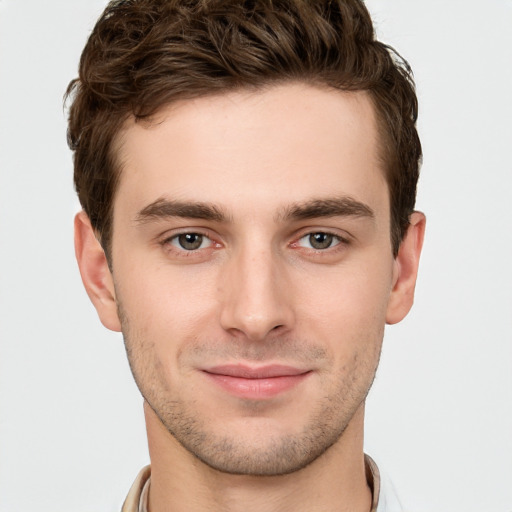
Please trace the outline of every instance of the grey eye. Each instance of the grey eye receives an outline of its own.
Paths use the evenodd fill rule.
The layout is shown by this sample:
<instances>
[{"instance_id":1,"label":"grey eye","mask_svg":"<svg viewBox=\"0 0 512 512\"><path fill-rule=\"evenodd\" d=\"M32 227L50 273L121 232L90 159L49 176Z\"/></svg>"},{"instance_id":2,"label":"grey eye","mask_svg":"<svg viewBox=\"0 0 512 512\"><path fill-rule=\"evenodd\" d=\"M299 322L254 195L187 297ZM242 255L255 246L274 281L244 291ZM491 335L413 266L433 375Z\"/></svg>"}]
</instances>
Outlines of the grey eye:
<instances>
[{"instance_id":1,"label":"grey eye","mask_svg":"<svg viewBox=\"0 0 512 512\"><path fill-rule=\"evenodd\" d=\"M298 240L298 245L305 248L309 249L318 250L325 250L336 246L342 243L342 239L337 235L326 232L319 231L307 234L302 237Z\"/></svg>"},{"instance_id":2,"label":"grey eye","mask_svg":"<svg viewBox=\"0 0 512 512\"><path fill-rule=\"evenodd\" d=\"M181 248L189 251L196 250L202 247L204 238L203 235L196 233L187 233L176 236L175 240Z\"/></svg>"},{"instance_id":3,"label":"grey eye","mask_svg":"<svg viewBox=\"0 0 512 512\"><path fill-rule=\"evenodd\" d=\"M316 233L308 234L308 240L311 247L318 250L326 249L332 246L335 238L332 234L320 232Z\"/></svg>"}]
</instances>

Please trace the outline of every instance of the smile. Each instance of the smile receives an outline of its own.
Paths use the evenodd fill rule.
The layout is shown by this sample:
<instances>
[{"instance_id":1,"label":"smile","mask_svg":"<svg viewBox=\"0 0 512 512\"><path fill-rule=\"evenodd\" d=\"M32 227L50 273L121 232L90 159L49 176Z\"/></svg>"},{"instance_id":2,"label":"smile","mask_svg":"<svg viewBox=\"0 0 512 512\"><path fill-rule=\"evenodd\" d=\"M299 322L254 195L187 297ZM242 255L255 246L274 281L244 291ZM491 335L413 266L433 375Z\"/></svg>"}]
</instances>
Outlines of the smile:
<instances>
[{"instance_id":1,"label":"smile","mask_svg":"<svg viewBox=\"0 0 512 512\"><path fill-rule=\"evenodd\" d=\"M246 399L259 400L273 397L291 389L298 385L312 373L310 371L282 365L272 365L260 367L251 367L243 365L224 365L213 367L203 371L206 376L214 383L225 391L235 396Z\"/></svg>"}]
</instances>

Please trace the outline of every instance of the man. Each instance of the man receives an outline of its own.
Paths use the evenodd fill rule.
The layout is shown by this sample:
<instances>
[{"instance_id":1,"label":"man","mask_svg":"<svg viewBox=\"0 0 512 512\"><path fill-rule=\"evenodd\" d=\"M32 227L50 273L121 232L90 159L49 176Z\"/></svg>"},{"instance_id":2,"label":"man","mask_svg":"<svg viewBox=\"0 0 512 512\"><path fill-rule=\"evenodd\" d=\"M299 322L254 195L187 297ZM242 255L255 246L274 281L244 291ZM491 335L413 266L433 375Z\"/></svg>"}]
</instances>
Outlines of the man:
<instances>
[{"instance_id":1,"label":"man","mask_svg":"<svg viewBox=\"0 0 512 512\"><path fill-rule=\"evenodd\" d=\"M415 127L417 104L408 65L375 38L367 8L358 0L261 0L257 1L181 0L120 0L110 3L94 29L82 55L79 78L70 84L69 142L74 154L76 188L83 208L75 220L76 253L84 285L105 327L123 333L132 373L143 396L151 464L140 473L124 505L124 511L399 511L398 501L381 489L378 468L363 452L364 402L376 372L385 325L401 321L411 308L426 218L413 210L421 149Z\"/></svg>"}]
</instances>

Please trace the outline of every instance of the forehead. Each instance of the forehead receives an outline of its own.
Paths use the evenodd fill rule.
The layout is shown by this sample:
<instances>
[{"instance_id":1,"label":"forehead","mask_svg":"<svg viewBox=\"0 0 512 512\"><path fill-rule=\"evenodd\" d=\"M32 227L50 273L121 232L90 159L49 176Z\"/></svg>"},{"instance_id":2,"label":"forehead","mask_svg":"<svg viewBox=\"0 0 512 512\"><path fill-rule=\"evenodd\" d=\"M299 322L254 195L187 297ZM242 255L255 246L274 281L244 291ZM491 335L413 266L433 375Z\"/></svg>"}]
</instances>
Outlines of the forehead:
<instances>
[{"instance_id":1,"label":"forehead","mask_svg":"<svg viewBox=\"0 0 512 512\"><path fill-rule=\"evenodd\" d=\"M317 197L348 195L359 200L378 202L387 196L387 187L378 155L377 132L373 103L364 92L346 92L300 84L287 84L256 91L239 91L177 102L164 108L148 123L129 120L119 136L117 153L121 169L120 181L114 204L114 212L129 205L139 209L161 197L219 203L234 209L257 211L259 205L267 210L280 208L290 203Z\"/></svg>"}]
</instances>

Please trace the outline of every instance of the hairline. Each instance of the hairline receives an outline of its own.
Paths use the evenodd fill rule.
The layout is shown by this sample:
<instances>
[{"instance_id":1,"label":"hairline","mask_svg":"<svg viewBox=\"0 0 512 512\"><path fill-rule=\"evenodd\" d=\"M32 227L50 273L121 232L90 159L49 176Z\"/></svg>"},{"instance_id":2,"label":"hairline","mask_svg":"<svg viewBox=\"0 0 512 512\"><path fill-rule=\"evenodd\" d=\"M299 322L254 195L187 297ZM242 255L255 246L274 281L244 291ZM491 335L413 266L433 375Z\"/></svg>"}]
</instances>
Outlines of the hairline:
<instances>
[{"instance_id":1,"label":"hairline","mask_svg":"<svg viewBox=\"0 0 512 512\"><path fill-rule=\"evenodd\" d=\"M400 227L395 225L392 208L393 204L391 194L390 179L393 151L386 149L393 145L384 116L380 109L376 98L371 89L360 89L338 88L328 83L325 78L303 77L292 78L284 77L280 79L270 79L257 84L249 83L204 93L186 94L177 95L176 98L158 105L149 115L137 116L132 112L120 117L118 127L109 144L108 151L112 165L111 170L114 184L109 211L103 224L106 229L102 231L95 230L108 260L112 265L112 247L114 232L114 208L123 168L127 164L120 157L124 143L123 136L130 123L143 123L148 129L164 120L157 120L159 115L165 110L177 104L203 98L212 98L225 96L236 92L243 93L247 92L257 94L280 86L294 84L303 84L317 89L335 92L343 94L363 94L369 99L373 115L376 138L376 164L382 174L387 190L390 219L390 235L392 251L395 257L397 250L395 236ZM401 240L397 240L399 245Z\"/></svg>"}]
</instances>

